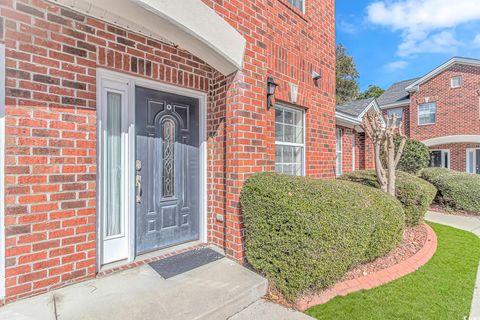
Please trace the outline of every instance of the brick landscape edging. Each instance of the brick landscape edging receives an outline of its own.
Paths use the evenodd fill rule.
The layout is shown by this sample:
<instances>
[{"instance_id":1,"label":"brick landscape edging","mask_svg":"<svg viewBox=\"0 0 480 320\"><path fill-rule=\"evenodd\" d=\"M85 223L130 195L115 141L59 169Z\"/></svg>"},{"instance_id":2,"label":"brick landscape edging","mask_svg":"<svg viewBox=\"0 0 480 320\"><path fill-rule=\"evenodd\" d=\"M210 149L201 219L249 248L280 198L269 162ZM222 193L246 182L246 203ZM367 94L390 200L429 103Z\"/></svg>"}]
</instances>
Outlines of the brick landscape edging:
<instances>
[{"instance_id":1,"label":"brick landscape edging","mask_svg":"<svg viewBox=\"0 0 480 320\"><path fill-rule=\"evenodd\" d=\"M361 277L336 283L334 286L324 291L317 295L305 297L296 302L295 307L302 311L316 305L325 303L338 295L344 295L364 289L371 289L392 281L411 273L415 271L429 261L433 256L437 247L437 240L436 235L429 225L424 224L427 232L427 237L424 246L415 254L411 257L397 264L382 270L370 274L366 276Z\"/></svg>"}]
</instances>

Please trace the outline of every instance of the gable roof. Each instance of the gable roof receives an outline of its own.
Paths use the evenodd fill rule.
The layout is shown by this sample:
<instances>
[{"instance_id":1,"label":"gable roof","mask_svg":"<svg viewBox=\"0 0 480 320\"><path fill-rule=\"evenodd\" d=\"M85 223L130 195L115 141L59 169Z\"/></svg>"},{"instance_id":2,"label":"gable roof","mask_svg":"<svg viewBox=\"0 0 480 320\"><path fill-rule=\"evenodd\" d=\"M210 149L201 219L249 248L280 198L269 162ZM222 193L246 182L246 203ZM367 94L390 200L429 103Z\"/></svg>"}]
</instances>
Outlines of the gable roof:
<instances>
[{"instance_id":1,"label":"gable roof","mask_svg":"<svg viewBox=\"0 0 480 320\"><path fill-rule=\"evenodd\" d=\"M406 80L395 83L386 90L377 100L380 108L383 108L396 106L407 105L410 103L409 94L406 90L406 88L416 81L421 78L415 78L413 79Z\"/></svg>"},{"instance_id":2,"label":"gable roof","mask_svg":"<svg viewBox=\"0 0 480 320\"><path fill-rule=\"evenodd\" d=\"M365 99L353 101L345 104L339 105L338 104L336 110L345 114L355 117L359 117L369 105L373 102L374 98L367 98L369 99Z\"/></svg>"},{"instance_id":3,"label":"gable roof","mask_svg":"<svg viewBox=\"0 0 480 320\"><path fill-rule=\"evenodd\" d=\"M471 65L476 66L480 66L480 59L469 58L459 57L454 57L449 60L440 66L430 72L416 81L409 85L406 89L407 92L412 92L417 91L420 85L429 80L450 67L455 64Z\"/></svg>"},{"instance_id":4,"label":"gable roof","mask_svg":"<svg viewBox=\"0 0 480 320\"><path fill-rule=\"evenodd\" d=\"M336 115L337 121L342 120L340 121L345 122L351 125L357 125L361 124L363 120L363 116L372 108L376 111L380 111L376 98L369 98L367 99L358 100L347 103L341 105L337 105L336 110Z\"/></svg>"}]
</instances>

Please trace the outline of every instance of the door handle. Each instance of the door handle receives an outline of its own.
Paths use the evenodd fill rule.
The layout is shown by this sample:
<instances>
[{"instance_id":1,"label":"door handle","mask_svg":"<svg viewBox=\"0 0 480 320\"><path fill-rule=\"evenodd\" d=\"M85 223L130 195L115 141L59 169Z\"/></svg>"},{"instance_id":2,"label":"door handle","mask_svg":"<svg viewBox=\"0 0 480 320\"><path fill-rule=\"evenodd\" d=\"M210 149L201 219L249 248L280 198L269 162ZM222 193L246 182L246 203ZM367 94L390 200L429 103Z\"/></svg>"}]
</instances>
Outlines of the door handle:
<instances>
[{"instance_id":1,"label":"door handle","mask_svg":"<svg viewBox=\"0 0 480 320\"><path fill-rule=\"evenodd\" d=\"M136 185L136 203L139 204L141 203L142 187L142 179L141 175L136 175L135 183Z\"/></svg>"}]
</instances>

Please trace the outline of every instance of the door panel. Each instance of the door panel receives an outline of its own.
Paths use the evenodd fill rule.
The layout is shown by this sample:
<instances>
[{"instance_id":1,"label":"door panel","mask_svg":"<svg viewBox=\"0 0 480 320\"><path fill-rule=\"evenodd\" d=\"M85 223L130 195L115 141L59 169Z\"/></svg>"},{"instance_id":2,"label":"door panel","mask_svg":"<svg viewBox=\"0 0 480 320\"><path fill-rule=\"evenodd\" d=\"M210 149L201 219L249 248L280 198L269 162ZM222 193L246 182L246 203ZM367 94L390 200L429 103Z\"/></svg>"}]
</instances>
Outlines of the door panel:
<instances>
[{"instance_id":1,"label":"door panel","mask_svg":"<svg viewBox=\"0 0 480 320\"><path fill-rule=\"evenodd\" d=\"M475 172L478 174L480 174L480 149L477 149L476 151L476 155Z\"/></svg>"},{"instance_id":2,"label":"door panel","mask_svg":"<svg viewBox=\"0 0 480 320\"><path fill-rule=\"evenodd\" d=\"M136 179L138 183L136 199L136 253L140 253L163 248L185 242L199 239L199 104L198 99L137 87L136 92Z\"/></svg>"}]
</instances>

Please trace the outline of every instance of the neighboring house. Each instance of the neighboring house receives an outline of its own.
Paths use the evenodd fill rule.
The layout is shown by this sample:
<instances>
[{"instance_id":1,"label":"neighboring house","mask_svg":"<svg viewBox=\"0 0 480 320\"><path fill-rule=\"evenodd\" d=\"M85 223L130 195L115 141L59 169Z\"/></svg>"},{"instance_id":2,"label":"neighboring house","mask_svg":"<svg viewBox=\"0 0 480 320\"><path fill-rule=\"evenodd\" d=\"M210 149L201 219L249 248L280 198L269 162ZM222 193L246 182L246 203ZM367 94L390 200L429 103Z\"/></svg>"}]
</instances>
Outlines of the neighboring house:
<instances>
[{"instance_id":1,"label":"neighboring house","mask_svg":"<svg viewBox=\"0 0 480 320\"><path fill-rule=\"evenodd\" d=\"M455 170L473 173L480 173L480 60L475 59L454 57L434 70L422 77L404 81L394 84L378 99L378 103L385 116L391 118L393 113L397 113L397 118L403 120L407 135L424 143L432 150L430 166L450 168Z\"/></svg>"},{"instance_id":2,"label":"neighboring house","mask_svg":"<svg viewBox=\"0 0 480 320\"><path fill-rule=\"evenodd\" d=\"M254 172L273 171L324 178L335 177L335 53L334 0L250 0L240 1L184 0L180 1L128 0L8 0L0 2L0 204L0 298L11 301L95 276L100 271L131 266L158 254L155 250L171 251L204 243L212 243L225 250L227 256L242 262L244 257L244 229L239 199L243 181ZM272 109L267 106L267 86L272 79L278 85ZM356 148L361 149L361 137Z\"/></svg>"},{"instance_id":3,"label":"neighboring house","mask_svg":"<svg viewBox=\"0 0 480 320\"><path fill-rule=\"evenodd\" d=\"M336 175L338 176L344 173L357 170L374 169L374 164L373 145L366 136L361 126L365 116L370 111L380 111L376 99L370 98L351 102L336 107Z\"/></svg>"}]
</instances>

